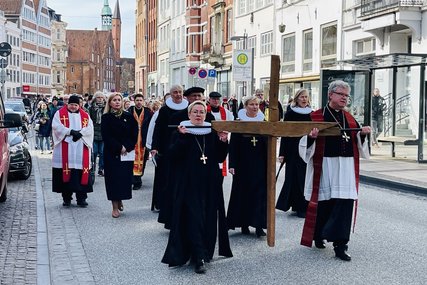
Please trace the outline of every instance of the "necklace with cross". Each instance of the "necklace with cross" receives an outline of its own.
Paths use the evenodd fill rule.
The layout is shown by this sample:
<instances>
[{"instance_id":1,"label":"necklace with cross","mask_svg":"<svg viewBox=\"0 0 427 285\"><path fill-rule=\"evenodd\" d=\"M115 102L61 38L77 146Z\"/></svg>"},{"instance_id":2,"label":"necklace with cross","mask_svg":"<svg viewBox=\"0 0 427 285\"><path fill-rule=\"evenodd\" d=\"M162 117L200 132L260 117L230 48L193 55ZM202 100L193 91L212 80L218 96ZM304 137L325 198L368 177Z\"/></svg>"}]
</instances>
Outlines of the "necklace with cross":
<instances>
[{"instance_id":1,"label":"necklace with cross","mask_svg":"<svg viewBox=\"0 0 427 285\"><path fill-rule=\"evenodd\" d=\"M255 144L259 141L255 138L257 137L252 137L251 143L252 142L254 147L257 145Z\"/></svg>"}]
</instances>

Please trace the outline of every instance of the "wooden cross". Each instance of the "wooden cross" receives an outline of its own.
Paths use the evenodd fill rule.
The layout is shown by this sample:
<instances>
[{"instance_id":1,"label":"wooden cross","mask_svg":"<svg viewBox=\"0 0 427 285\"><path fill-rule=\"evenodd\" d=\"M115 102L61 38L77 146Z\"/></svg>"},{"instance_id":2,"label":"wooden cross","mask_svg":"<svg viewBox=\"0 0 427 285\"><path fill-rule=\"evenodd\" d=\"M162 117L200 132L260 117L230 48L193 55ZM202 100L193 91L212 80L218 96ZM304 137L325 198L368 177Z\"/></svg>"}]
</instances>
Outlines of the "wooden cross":
<instances>
[{"instance_id":1,"label":"wooden cross","mask_svg":"<svg viewBox=\"0 0 427 285\"><path fill-rule=\"evenodd\" d=\"M206 164L206 160L209 158L205 156L203 152L202 155L200 158L200 160L203 160L203 164Z\"/></svg>"},{"instance_id":2,"label":"wooden cross","mask_svg":"<svg viewBox=\"0 0 427 285\"><path fill-rule=\"evenodd\" d=\"M319 136L341 136L337 123L323 122L279 122L278 98L280 63L280 57L274 54L271 59L271 72L270 81L269 104L269 122L212 121L212 128L219 132L224 131L253 135L263 135L268 137L267 156L267 244L272 247L275 245L275 204L276 200L275 196L276 190L276 149L277 137L300 137L308 134L314 128L319 128Z\"/></svg>"},{"instance_id":3,"label":"wooden cross","mask_svg":"<svg viewBox=\"0 0 427 285\"><path fill-rule=\"evenodd\" d=\"M257 142L259 141L255 139L257 138L253 137L251 141L252 142L254 147L256 146L256 142Z\"/></svg>"},{"instance_id":4,"label":"wooden cross","mask_svg":"<svg viewBox=\"0 0 427 285\"><path fill-rule=\"evenodd\" d=\"M67 120L69 120L64 114L61 118L60 116L60 120L63 124L64 125L65 125Z\"/></svg>"}]
</instances>

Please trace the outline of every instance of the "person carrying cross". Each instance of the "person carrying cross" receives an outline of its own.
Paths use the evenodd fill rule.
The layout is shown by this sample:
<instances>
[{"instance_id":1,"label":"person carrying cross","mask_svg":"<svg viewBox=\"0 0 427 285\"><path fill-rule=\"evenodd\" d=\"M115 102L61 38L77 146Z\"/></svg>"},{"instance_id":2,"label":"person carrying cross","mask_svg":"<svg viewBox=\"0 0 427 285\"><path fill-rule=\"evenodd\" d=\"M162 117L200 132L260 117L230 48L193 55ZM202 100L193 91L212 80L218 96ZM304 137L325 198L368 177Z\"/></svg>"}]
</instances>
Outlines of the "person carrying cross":
<instances>
[{"instance_id":1,"label":"person carrying cross","mask_svg":"<svg viewBox=\"0 0 427 285\"><path fill-rule=\"evenodd\" d=\"M249 235L250 233L249 226L256 228L256 235L259 237L267 235L263 231L267 226L267 141L265 137L232 133L230 141L229 158L229 171L233 176L232 188L229 205L227 213L227 224L229 229L241 228L242 234ZM259 99L255 96L248 96L243 98L244 108L238 111L238 116L241 121L264 121L264 115L259 108Z\"/></svg>"},{"instance_id":2,"label":"person carrying cross","mask_svg":"<svg viewBox=\"0 0 427 285\"><path fill-rule=\"evenodd\" d=\"M54 146L52 162L53 171L52 172L52 188L53 192L62 193L63 201L63 206L68 207L71 205L72 196L73 192L76 193L77 205L81 207L85 207L89 204L86 201L87 197L87 193L93 191L90 173L91 165L91 155L94 132L92 121L87 113L80 108L78 96L72 95L69 99L68 104L64 106L55 113L52 124L52 134Z\"/></svg>"},{"instance_id":3,"label":"person carrying cross","mask_svg":"<svg viewBox=\"0 0 427 285\"><path fill-rule=\"evenodd\" d=\"M312 121L323 122L335 122L341 130L341 135L328 137L318 136L319 132L317 128L313 128L309 134L301 138L299 146L299 152L301 157L307 164L304 192L305 197L309 202L306 215L301 244L311 247L314 239L316 248L325 248L324 240L332 242L336 257L345 261L350 261L351 257L347 252L350 235L354 201L357 208L359 176L359 157L369 158L368 141L366 137L371 131L369 125L360 128L359 124L349 112L345 111L350 95L351 89L348 83L337 79L329 84L328 91L328 103L325 107L314 112L310 116Z\"/></svg>"}]
</instances>

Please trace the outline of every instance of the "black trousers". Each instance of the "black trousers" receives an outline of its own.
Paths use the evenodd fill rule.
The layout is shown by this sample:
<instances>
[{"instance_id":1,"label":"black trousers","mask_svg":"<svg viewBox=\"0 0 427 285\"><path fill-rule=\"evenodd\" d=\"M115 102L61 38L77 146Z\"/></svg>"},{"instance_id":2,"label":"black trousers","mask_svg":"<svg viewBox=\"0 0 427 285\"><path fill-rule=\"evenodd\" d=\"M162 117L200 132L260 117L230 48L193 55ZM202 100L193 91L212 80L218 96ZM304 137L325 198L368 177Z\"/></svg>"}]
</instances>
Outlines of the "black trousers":
<instances>
[{"instance_id":1,"label":"black trousers","mask_svg":"<svg viewBox=\"0 0 427 285\"><path fill-rule=\"evenodd\" d=\"M77 202L81 202L86 200L87 198L87 193L85 192L76 192L76 198ZM63 200L66 201L70 201L72 200L72 196L73 192L63 191L62 194Z\"/></svg>"},{"instance_id":2,"label":"black trousers","mask_svg":"<svg viewBox=\"0 0 427 285\"><path fill-rule=\"evenodd\" d=\"M350 238L350 237L354 200L350 199L330 199L332 200L320 201L318 203L317 214L314 238L316 240L325 239L330 242L334 242L334 245L343 245L347 244Z\"/></svg>"}]
</instances>

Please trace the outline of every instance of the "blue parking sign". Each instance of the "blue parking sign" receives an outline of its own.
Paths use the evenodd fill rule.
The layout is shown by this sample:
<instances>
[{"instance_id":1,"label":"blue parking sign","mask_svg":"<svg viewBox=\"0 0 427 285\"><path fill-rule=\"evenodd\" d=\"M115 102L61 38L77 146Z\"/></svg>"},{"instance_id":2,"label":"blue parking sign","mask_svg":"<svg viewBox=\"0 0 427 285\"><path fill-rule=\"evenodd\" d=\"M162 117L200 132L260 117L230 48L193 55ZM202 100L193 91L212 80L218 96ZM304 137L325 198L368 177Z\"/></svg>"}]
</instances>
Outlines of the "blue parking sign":
<instances>
[{"instance_id":1,"label":"blue parking sign","mask_svg":"<svg viewBox=\"0 0 427 285\"><path fill-rule=\"evenodd\" d=\"M217 74L217 71L214 69L209 69L208 72L208 77L212 77L216 78Z\"/></svg>"}]
</instances>

